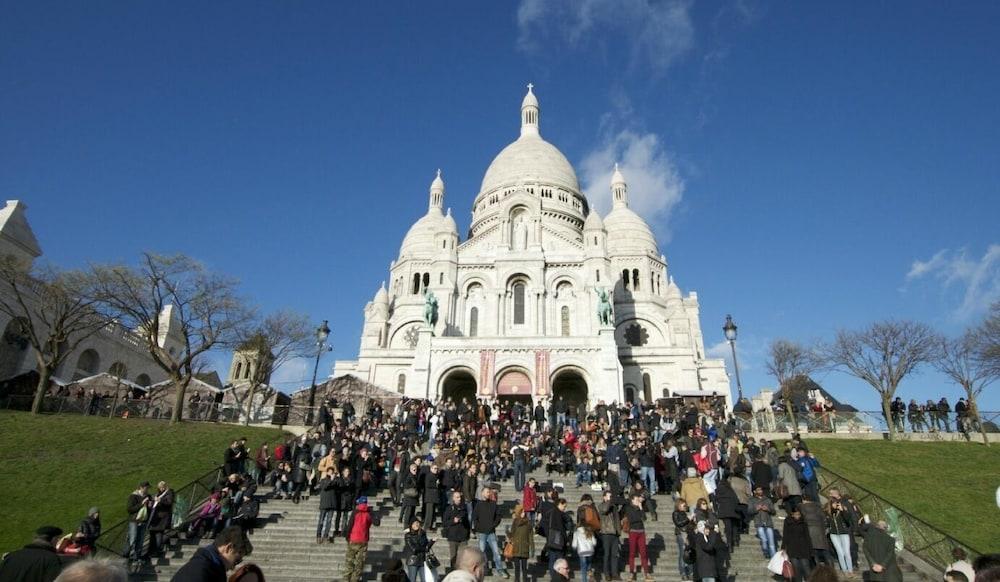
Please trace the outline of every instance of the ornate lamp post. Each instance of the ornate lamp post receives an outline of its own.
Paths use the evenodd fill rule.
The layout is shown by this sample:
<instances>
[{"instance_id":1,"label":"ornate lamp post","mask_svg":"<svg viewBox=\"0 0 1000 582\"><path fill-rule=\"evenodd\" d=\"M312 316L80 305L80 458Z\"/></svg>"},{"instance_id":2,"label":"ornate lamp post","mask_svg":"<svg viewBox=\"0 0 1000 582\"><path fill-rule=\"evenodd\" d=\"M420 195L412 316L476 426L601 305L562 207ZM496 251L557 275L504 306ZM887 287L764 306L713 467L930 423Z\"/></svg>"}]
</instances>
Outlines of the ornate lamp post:
<instances>
[{"instance_id":1,"label":"ornate lamp post","mask_svg":"<svg viewBox=\"0 0 1000 582\"><path fill-rule=\"evenodd\" d=\"M320 357L324 351L330 350L326 345L326 341L328 338L331 330L328 326L328 320L323 320L322 324L316 329L316 339L317 351L310 390L306 423L308 427L312 425L315 402L316 382Z\"/></svg>"},{"instance_id":2,"label":"ornate lamp post","mask_svg":"<svg viewBox=\"0 0 1000 582\"><path fill-rule=\"evenodd\" d=\"M723 330L726 338L731 348L738 389L738 402L743 400L743 396L738 364L735 349L735 343L737 336L737 326L733 321L731 315L727 315Z\"/></svg>"}]
</instances>

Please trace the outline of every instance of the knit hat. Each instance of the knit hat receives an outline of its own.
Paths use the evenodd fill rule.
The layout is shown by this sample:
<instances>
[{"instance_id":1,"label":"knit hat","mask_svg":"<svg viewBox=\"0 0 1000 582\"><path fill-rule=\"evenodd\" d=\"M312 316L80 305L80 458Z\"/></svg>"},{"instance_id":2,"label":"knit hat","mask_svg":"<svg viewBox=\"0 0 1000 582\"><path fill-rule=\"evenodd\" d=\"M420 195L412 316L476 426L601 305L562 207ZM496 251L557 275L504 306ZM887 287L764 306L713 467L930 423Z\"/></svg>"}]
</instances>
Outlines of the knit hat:
<instances>
[{"instance_id":1,"label":"knit hat","mask_svg":"<svg viewBox=\"0 0 1000 582\"><path fill-rule=\"evenodd\" d=\"M95 506L90 508L87 513L87 516L91 516L95 514L99 513L99 508Z\"/></svg>"},{"instance_id":2,"label":"knit hat","mask_svg":"<svg viewBox=\"0 0 1000 582\"><path fill-rule=\"evenodd\" d=\"M358 496L356 503L359 504L367 504L369 499L365 496L360 496L359 498Z\"/></svg>"}]
</instances>

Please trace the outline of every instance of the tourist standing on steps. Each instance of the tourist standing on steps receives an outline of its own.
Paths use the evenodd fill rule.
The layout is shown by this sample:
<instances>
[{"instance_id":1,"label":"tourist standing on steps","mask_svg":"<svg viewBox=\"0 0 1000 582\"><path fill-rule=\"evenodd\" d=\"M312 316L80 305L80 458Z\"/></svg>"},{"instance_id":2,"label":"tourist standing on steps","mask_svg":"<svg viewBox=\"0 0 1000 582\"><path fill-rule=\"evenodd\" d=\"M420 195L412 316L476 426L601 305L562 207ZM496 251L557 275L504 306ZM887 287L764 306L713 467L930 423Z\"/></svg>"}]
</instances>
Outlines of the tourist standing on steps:
<instances>
[{"instance_id":1,"label":"tourist standing on steps","mask_svg":"<svg viewBox=\"0 0 1000 582\"><path fill-rule=\"evenodd\" d=\"M425 566L427 555L431 548L433 542L429 540L420 518L416 516L410 525L409 531L404 535L404 544L407 552L406 561L406 568L407 576L410 582L434 582L433 577L430 581L425 578Z\"/></svg>"},{"instance_id":2,"label":"tourist standing on steps","mask_svg":"<svg viewBox=\"0 0 1000 582\"><path fill-rule=\"evenodd\" d=\"M341 470L341 474L334 481L334 488L336 495L336 512L334 520L334 536L340 536L343 532L342 527L345 527L354 504L354 500L358 497L358 492L351 468L346 466Z\"/></svg>"},{"instance_id":3,"label":"tourist standing on steps","mask_svg":"<svg viewBox=\"0 0 1000 582\"><path fill-rule=\"evenodd\" d=\"M466 503L469 522L472 523L473 519L473 512L478 488L477 465L473 462L468 468L462 483L462 493Z\"/></svg>"},{"instance_id":4,"label":"tourist standing on steps","mask_svg":"<svg viewBox=\"0 0 1000 582\"><path fill-rule=\"evenodd\" d=\"M418 486L418 467L416 463L411 463L401 480L402 500L402 505L399 520L408 529L407 524L411 523L415 514L416 508L419 503L420 493Z\"/></svg>"},{"instance_id":5,"label":"tourist standing on steps","mask_svg":"<svg viewBox=\"0 0 1000 582\"><path fill-rule=\"evenodd\" d=\"M830 539L836 552L837 558L841 571L849 576L853 575L853 564L850 552L850 540L853 525L850 512L839 499L831 498L825 509L829 531Z\"/></svg>"},{"instance_id":6,"label":"tourist standing on steps","mask_svg":"<svg viewBox=\"0 0 1000 582\"><path fill-rule=\"evenodd\" d=\"M152 506L152 500L148 493L150 483L144 480L127 498L126 508L128 517L128 524L127 545L124 553L132 569L137 569L142 560L146 558L143 552L145 534L146 534L149 517L149 511Z\"/></svg>"},{"instance_id":7,"label":"tourist standing on steps","mask_svg":"<svg viewBox=\"0 0 1000 582\"><path fill-rule=\"evenodd\" d=\"M785 455L781 457L778 467L778 488L783 490L781 494L785 511L790 512L797 508L802 498L802 489L800 484L799 467L791 456L790 451L786 451Z\"/></svg>"},{"instance_id":8,"label":"tourist standing on steps","mask_svg":"<svg viewBox=\"0 0 1000 582\"><path fill-rule=\"evenodd\" d=\"M650 567L647 552L647 543L644 526L645 513L642 506L643 500L642 495L631 495L630 503L625 509L624 516L627 521L628 540L629 550L628 566L631 577L634 581L636 576L635 559L637 553L640 558L640 564L645 576L645 582L653 582L652 571Z\"/></svg>"},{"instance_id":9,"label":"tourist standing on steps","mask_svg":"<svg viewBox=\"0 0 1000 582\"><path fill-rule=\"evenodd\" d=\"M174 492L165 481L159 481L157 488L157 492L153 500L149 522L150 541L149 546L149 555L157 556L162 553L166 539L166 532L172 524L174 497Z\"/></svg>"},{"instance_id":10,"label":"tourist standing on steps","mask_svg":"<svg viewBox=\"0 0 1000 582\"><path fill-rule=\"evenodd\" d=\"M440 501L441 474L437 463L432 463L429 468L424 474L423 519L426 524L429 531L436 531L435 521Z\"/></svg>"},{"instance_id":11,"label":"tourist standing on steps","mask_svg":"<svg viewBox=\"0 0 1000 582\"><path fill-rule=\"evenodd\" d=\"M605 580L619 580L620 566L620 546L621 524L616 506L614 502L611 490L605 490L602 495L602 500L597 506L600 517L600 532L602 555L602 568Z\"/></svg>"},{"instance_id":12,"label":"tourist standing on steps","mask_svg":"<svg viewBox=\"0 0 1000 582\"><path fill-rule=\"evenodd\" d=\"M321 544L328 538L333 541L333 532L331 532L331 521L338 508L338 498L335 481L336 477L334 468L327 468L320 481L317 488L320 494L319 513L316 534L316 540L317 544Z\"/></svg>"},{"instance_id":13,"label":"tourist standing on steps","mask_svg":"<svg viewBox=\"0 0 1000 582\"><path fill-rule=\"evenodd\" d=\"M869 570L865 575L866 580L873 582L902 582L903 578L897 562L895 545L896 541L886 530L888 525L883 521L873 524L869 523L869 519L866 514L865 523L862 527L864 542L863 551L869 563Z\"/></svg>"},{"instance_id":14,"label":"tourist standing on steps","mask_svg":"<svg viewBox=\"0 0 1000 582\"><path fill-rule=\"evenodd\" d=\"M488 547L493 554L494 568L496 573L506 578L510 577L503 564L496 533L496 528L501 524L501 517L496 501L496 490L487 487L483 491L482 498L476 505L473 512L473 526L477 534L480 549L485 555Z\"/></svg>"},{"instance_id":15,"label":"tourist standing on steps","mask_svg":"<svg viewBox=\"0 0 1000 582\"><path fill-rule=\"evenodd\" d=\"M370 534L371 525L379 526L379 518L370 512L367 497L359 497L355 508L351 515L345 528L348 545L345 557L344 568L344 582L360 582L365 563Z\"/></svg>"},{"instance_id":16,"label":"tourist standing on steps","mask_svg":"<svg viewBox=\"0 0 1000 582\"><path fill-rule=\"evenodd\" d=\"M543 517L545 525L544 533L546 541L545 548L547 555L547 561L550 573L554 572L554 565L556 561L566 555L570 545L573 528L572 520L566 512L567 508L567 502L565 498L559 498L554 501L554 505Z\"/></svg>"},{"instance_id":17,"label":"tourist standing on steps","mask_svg":"<svg viewBox=\"0 0 1000 582\"><path fill-rule=\"evenodd\" d=\"M529 582L528 565L532 547L532 539L534 534L531 522L525 514L523 506L519 504L513 509L513 521L508 535L513 547L513 566L515 582Z\"/></svg>"},{"instance_id":18,"label":"tourist standing on steps","mask_svg":"<svg viewBox=\"0 0 1000 582\"><path fill-rule=\"evenodd\" d=\"M688 540L694 529L695 524L691 520L689 515L687 502L683 499L677 499L672 516L672 521L675 527L674 530L676 545L678 554L678 573L681 580L691 580L692 572L692 565L685 560L686 550L688 546Z\"/></svg>"},{"instance_id":19,"label":"tourist standing on steps","mask_svg":"<svg viewBox=\"0 0 1000 582\"><path fill-rule=\"evenodd\" d=\"M444 535L449 544L449 569L456 569L456 559L461 548L466 545L470 537L470 523L467 510L462 501L462 493L454 490L451 494L451 502L445 511L442 526Z\"/></svg>"},{"instance_id":20,"label":"tourist standing on steps","mask_svg":"<svg viewBox=\"0 0 1000 582\"><path fill-rule=\"evenodd\" d=\"M587 582L590 569L597 542L594 532L590 527L581 523L574 532L572 546L579 558L580 566L580 578L581 582Z\"/></svg>"}]
</instances>

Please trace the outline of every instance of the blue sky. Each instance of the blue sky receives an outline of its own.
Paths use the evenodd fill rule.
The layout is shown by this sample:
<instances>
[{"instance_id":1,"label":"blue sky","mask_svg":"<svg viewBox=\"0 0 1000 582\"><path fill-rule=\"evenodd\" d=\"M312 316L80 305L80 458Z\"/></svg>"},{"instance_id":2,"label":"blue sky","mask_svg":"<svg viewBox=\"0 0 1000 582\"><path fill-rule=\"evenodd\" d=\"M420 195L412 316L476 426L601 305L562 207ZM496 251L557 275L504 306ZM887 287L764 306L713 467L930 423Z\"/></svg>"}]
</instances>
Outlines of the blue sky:
<instances>
[{"instance_id":1,"label":"blue sky","mask_svg":"<svg viewBox=\"0 0 1000 582\"><path fill-rule=\"evenodd\" d=\"M723 355L721 327L727 312L740 324L740 359L747 393L772 384L761 363L768 342L781 336L809 342L886 317L919 319L951 335L980 320L989 301L1000 296L1000 116L996 3L864 2L837 5L620 0L510 2L335 3L331 2L7 3L0 6L0 196L24 200L48 261L67 267L94 261L133 260L144 249L190 254L241 280L244 292L266 310L289 307L331 322L334 349L321 366L356 355L364 305L380 284L408 226L423 214L434 169L443 168L449 205L464 231L485 167L517 134L519 102L530 80L541 102L541 132L573 162L595 207L607 208L610 162L623 162L634 206L647 215L681 289L699 292L706 346ZM904 382L901 396L958 398L959 389L928 369ZM817 378L840 397L871 408L875 393L842 374ZM308 381L309 365L293 362L277 378L287 389ZM983 400L987 408L1000 408L995 385Z\"/></svg>"}]
</instances>

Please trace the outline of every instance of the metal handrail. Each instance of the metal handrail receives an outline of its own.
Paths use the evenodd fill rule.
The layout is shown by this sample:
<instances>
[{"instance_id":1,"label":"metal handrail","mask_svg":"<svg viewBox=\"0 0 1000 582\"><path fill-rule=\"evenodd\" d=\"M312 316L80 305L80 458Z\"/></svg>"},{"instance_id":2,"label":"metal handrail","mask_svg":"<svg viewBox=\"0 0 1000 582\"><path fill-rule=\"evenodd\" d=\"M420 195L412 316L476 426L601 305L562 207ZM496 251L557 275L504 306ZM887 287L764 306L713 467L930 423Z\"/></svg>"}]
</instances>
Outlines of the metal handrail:
<instances>
[{"instance_id":1,"label":"metal handrail","mask_svg":"<svg viewBox=\"0 0 1000 582\"><path fill-rule=\"evenodd\" d=\"M746 432L806 432L855 434L887 432L889 423L880 411L795 412L795 425L791 424L788 414L784 411L762 410L751 413L739 412L734 414L738 427ZM897 432L915 434L944 434L951 433L960 434L957 414L950 412L935 417L925 412L922 422L916 423L919 430L915 430L908 415L904 415L896 424ZM983 429L989 434L997 434L1000 421L1000 411L979 411L981 426L970 427L971 433ZM969 422L975 421L967 416Z\"/></svg>"},{"instance_id":2,"label":"metal handrail","mask_svg":"<svg viewBox=\"0 0 1000 582\"><path fill-rule=\"evenodd\" d=\"M953 548L960 547L964 549L971 560L986 552L952 536L903 509L897 504L848 479L825 466L818 471L821 493L835 487L851 495L853 499L873 521L884 520L890 523L890 529L897 541L908 551L942 572L953 560L951 553Z\"/></svg>"}]
</instances>

